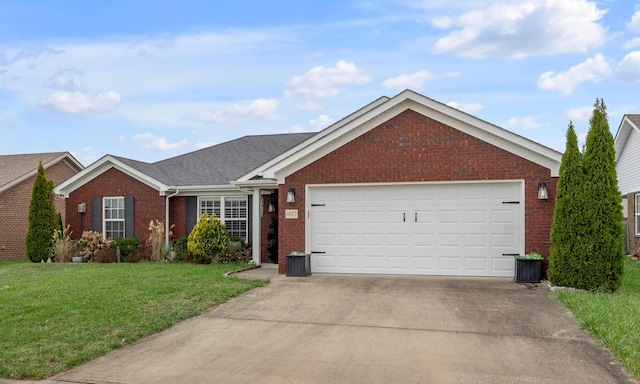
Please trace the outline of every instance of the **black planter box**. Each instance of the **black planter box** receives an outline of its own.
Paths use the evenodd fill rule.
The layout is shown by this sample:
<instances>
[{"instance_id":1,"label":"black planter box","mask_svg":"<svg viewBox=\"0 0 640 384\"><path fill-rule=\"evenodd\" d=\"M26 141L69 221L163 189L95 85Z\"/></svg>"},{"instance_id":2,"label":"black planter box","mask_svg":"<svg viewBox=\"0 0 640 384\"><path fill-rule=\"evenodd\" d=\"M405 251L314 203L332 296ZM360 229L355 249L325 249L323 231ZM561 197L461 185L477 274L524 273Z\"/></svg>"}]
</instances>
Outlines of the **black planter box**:
<instances>
[{"instance_id":1,"label":"black planter box","mask_svg":"<svg viewBox=\"0 0 640 384\"><path fill-rule=\"evenodd\" d=\"M303 255L286 255L286 276L305 277L311 275L310 260L310 254L305 254Z\"/></svg>"},{"instance_id":2,"label":"black planter box","mask_svg":"<svg viewBox=\"0 0 640 384\"><path fill-rule=\"evenodd\" d=\"M541 280L541 260L535 259L523 259L515 258L515 282L520 283L539 283Z\"/></svg>"}]
</instances>

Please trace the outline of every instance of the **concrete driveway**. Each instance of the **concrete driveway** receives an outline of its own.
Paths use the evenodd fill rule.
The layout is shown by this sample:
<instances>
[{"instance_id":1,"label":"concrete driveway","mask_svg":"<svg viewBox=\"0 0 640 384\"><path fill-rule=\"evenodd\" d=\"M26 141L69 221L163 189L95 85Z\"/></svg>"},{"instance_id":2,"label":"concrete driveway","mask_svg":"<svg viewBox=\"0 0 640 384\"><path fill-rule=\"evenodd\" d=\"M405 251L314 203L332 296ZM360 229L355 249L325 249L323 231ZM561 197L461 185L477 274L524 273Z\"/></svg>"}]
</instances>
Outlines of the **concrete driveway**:
<instances>
[{"instance_id":1,"label":"concrete driveway","mask_svg":"<svg viewBox=\"0 0 640 384\"><path fill-rule=\"evenodd\" d=\"M544 285L517 284L508 279L484 278L451 278L422 276L313 275L307 278L277 276L274 270L266 268L240 274L244 277L272 276L272 283L238 297L198 317L46 381L50 383L263 383L624 383L634 383L610 354L591 340L577 325L572 316Z\"/></svg>"}]
</instances>

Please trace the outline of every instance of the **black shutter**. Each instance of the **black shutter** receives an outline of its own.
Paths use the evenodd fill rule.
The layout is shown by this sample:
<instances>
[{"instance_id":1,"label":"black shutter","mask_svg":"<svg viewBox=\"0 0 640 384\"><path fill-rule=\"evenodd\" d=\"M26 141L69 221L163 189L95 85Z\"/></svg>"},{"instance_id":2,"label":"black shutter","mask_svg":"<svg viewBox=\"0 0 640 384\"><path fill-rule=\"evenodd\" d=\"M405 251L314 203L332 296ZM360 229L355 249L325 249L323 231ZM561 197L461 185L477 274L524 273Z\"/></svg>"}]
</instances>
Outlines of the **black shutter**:
<instances>
[{"instance_id":1,"label":"black shutter","mask_svg":"<svg viewBox=\"0 0 640 384\"><path fill-rule=\"evenodd\" d=\"M92 197L91 218L91 230L97 232L102 233L102 227L101 229L102 219L102 197Z\"/></svg>"},{"instance_id":2,"label":"black shutter","mask_svg":"<svg viewBox=\"0 0 640 384\"><path fill-rule=\"evenodd\" d=\"M185 196L185 209L186 237L190 234L198 219L198 215L197 198L196 196Z\"/></svg>"},{"instance_id":3,"label":"black shutter","mask_svg":"<svg viewBox=\"0 0 640 384\"><path fill-rule=\"evenodd\" d=\"M125 219L125 237L135 237L135 229L134 200L133 196L124 196L124 205L125 213L124 211Z\"/></svg>"}]
</instances>

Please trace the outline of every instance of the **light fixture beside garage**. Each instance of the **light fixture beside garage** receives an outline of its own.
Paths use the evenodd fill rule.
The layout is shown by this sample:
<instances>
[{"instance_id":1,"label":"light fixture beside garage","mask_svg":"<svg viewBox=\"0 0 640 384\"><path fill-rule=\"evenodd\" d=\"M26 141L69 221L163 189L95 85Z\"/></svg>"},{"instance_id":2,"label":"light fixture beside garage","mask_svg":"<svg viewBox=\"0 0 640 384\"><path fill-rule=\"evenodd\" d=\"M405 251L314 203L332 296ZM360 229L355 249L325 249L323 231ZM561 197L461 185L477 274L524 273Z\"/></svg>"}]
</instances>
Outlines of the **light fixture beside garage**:
<instances>
[{"instance_id":1,"label":"light fixture beside garage","mask_svg":"<svg viewBox=\"0 0 640 384\"><path fill-rule=\"evenodd\" d=\"M295 203L295 188L291 187L288 191L287 193L286 202L289 203Z\"/></svg>"},{"instance_id":2,"label":"light fixture beside garage","mask_svg":"<svg viewBox=\"0 0 640 384\"><path fill-rule=\"evenodd\" d=\"M546 183L542 182L541 181L538 185L538 199L541 200L547 200L548 198L548 194L547 187Z\"/></svg>"}]
</instances>

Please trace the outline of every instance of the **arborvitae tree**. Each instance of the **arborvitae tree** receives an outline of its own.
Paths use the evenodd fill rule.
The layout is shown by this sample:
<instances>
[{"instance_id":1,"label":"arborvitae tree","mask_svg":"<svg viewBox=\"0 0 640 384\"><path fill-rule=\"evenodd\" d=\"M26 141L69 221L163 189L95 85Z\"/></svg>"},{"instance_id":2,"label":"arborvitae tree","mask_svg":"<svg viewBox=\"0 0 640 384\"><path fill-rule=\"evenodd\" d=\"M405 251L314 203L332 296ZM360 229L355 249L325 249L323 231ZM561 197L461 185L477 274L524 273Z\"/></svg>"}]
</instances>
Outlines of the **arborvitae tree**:
<instances>
[{"instance_id":1,"label":"arborvitae tree","mask_svg":"<svg viewBox=\"0 0 640 384\"><path fill-rule=\"evenodd\" d=\"M52 241L53 231L55 227L55 210L52 197L53 185L53 181L46 179L44 168L40 162L33 186L28 218L29 224L28 230L25 242L26 252L29 259L34 262L39 262L43 260L47 260L52 254Z\"/></svg>"},{"instance_id":2,"label":"arborvitae tree","mask_svg":"<svg viewBox=\"0 0 640 384\"><path fill-rule=\"evenodd\" d=\"M585 285L576 287L590 290L603 289L614 291L618 288L621 282L623 270L624 244L624 229L622 221L621 196L618 186L615 164L615 157L614 140L609 128L606 107L602 99L596 99L593 114L590 121L590 129L587 135L583 164L585 176L585 182L583 188L585 194L584 213L586 236L584 240L588 247L588 254L583 266L585 270L582 282Z\"/></svg>"},{"instance_id":3,"label":"arborvitae tree","mask_svg":"<svg viewBox=\"0 0 640 384\"><path fill-rule=\"evenodd\" d=\"M580 277L584 272L580 260L585 257L584 228L583 218L584 200L583 194L584 174L582 167L582 155L578 147L578 140L572 123L570 123L566 135L566 148L562 158L557 186L553 221L551 229L551 243L549 261L548 278L552 284L562 286L575 286L579 284Z\"/></svg>"}]
</instances>

